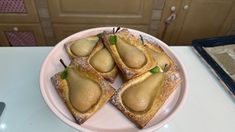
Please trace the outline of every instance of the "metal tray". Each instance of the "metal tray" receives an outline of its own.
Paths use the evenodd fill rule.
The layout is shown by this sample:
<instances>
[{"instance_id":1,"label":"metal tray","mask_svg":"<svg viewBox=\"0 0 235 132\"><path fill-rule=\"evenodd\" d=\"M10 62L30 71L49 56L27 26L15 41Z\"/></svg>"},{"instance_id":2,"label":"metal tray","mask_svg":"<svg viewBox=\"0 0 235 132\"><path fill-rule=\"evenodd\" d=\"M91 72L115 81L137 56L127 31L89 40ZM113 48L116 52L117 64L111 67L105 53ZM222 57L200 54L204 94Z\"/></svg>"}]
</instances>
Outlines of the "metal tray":
<instances>
[{"instance_id":1,"label":"metal tray","mask_svg":"<svg viewBox=\"0 0 235 132\"><path fill-rule=\"evenodd\" d=\"M228 36L224 37L220 37L204 39L193 40L192 43L192 45L196 52L200 54L199 55L209 66L210 67L225 86L226 90L228 90L235 99L235 83L234 79L232 79L230 75L224 70L220 64L216 62L216 61L205 49L205 48L212 47L221 46L232 45L234 44L235 46L235 36ZM232 64L232 68L233 67L235 68L235 64L234 66Z\"/></svg>"}]
</instances>

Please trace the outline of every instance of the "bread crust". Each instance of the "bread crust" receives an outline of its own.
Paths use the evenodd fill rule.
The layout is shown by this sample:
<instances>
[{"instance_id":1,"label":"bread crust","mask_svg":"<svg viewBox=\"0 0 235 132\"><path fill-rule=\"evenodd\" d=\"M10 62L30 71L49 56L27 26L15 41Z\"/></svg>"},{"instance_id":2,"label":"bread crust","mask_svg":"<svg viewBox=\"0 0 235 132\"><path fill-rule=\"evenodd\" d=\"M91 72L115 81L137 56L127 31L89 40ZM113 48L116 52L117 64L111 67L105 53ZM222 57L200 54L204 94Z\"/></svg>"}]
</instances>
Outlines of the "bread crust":
<instances>
[{"instance_id":1,"label":"bread crust","mask_svg":"<svg viewBox=\"0 0 235 132\"><path fill-rule=\"evenodd\" d=\"M96 82L100 85L101 91L101 95L97 103L88 110L89 111L84 112L80 112L75 108L72 105L69 98L69 87L67 82L66 79L62 79L61 76L61 72L58 73L51 77L51 80L57 91L59 95L62 99L73 116L75 120L78 124L82 124L83 123L88 119L96 112L104 106L109 100L114 93L115 92L114 88L109 84L111 83L108 82L91 67L90 66L84 58L80 58L82 59L77 61L79 61L79 63L72 63L71 65L76 67L79 72L79 74L82 74L86 76L92 80Z\"/></svg>"},{"instance_id":2,"label":"bread crust","mask_svg":"<svg viewBox=\"0 0 235 132\"><path fill-rule=\"evenodd\" d=\"M144 45L149 52L150 52L151 56L153 56L154 64L152 68L158 65L160 65L161 68L165 71L172 70L176 69L176 67L173 61L172 60L160 46L156 44L154 44L148 41L146 41L145 40ZM162 65L160 60L163 59L160 57L164 57L164 59L166 59L168 63L166 63L167 65L167 67L163 66ZM157 54L158 55L157 57L153 54ZM152 50L154 52L152 52L148 50Z\"/></svg>"},{"instance_id":3,"label":"bread crust","mask_svg":"<svg viewBox=\"0 0 235 132\"><path fill-rule=\"evenodd\" d=\"M180 84L181 80L179 76L179 73L175 71L169 71L164 74L166 74L166 78L164 82L162 88L161 86L161 91L160 95L156 95L150 108L143 112L137 112L130 110L123 104L122 99L121 97L123 92L130 86L134 84L136 84L143 81L153 73L149 72L148 72L131 80L130 80L122 85L120 89L116 92L112 99L112 104L118 108L121 112L139 128L142 128L146 126L146 125L154 116L159 110L166 101L171 94L177 87Z\"/></svg>"},{"instance_id":4,"label":"bread crust","mask_svg":"<svg viewBox=\"0 0 235 132\"><path fill-rule=\"evenodd\" d=\"M105 46L109 51L113 57L116 63L116 64L119 68L121 72L122 72L125 79L128 80L138 76L144 73L152 68L154 64L153 59L150 55L148 51L146 50L144 46L138 38L137 38L133 35L126 29L122 29L122 30L116 33L115 34L116 35L120 38L125 40L129 42L130 45L134 46L140 50L142 52L143 52L146 58L146 64L142 67L138 69L131 68L126 65L123 61L120 56L117 48L115 44L113 44L113 45L109 43L109 38L112 34L113 35L112 33L104 32L104 34L102 38Z\"/></svg>"}]
</instances>

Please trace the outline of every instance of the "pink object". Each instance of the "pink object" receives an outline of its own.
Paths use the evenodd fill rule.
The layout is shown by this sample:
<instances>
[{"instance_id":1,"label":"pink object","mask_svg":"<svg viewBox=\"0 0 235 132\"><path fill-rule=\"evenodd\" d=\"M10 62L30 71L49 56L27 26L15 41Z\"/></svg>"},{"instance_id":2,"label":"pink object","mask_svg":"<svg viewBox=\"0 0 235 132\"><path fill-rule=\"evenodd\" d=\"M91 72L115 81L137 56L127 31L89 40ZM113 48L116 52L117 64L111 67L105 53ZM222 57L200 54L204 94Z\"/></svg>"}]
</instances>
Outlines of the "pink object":
<instances>
[{"instance_id":1,"label":"pink object","mask_svg":"<svg viewBox=\"0 0 235 132\"><path fill-rule=\"evenodd\" d=\"M19 13L26 14L27 12L25 5L23 0L0 0L0 13Z\"/></svg>"},{"instance_id":2,"label":"pink object","mask_svg":"<svg viewBox=\"0 0 235 132\"><path fill-rule=\"evenodd\" d=\"M70 126L81 131L91 131L114 132L139 131L139 129L131 122L118 110L112 105L108 103L83 124L82 125L78 125L69 111L53 86L50 79L56 73L63 70L63 66L59 63L59 59L64 59L65 64L69 64L70 60L64 49L64 44L79 39L89 36L95 35L104 31L112 31L114 27L102 27L100 28L95 28L82 31L74 34L66 38L60 42L53 48L45 59L41 68L40 75L40 86L42 95L46 103L56 116ZM153 131L159 128L168 122L179 109L185 101L187 95L188 87L188 78L185 68L180 60L166 44L158 39L152 36L137 30L129 29L130 32L137 36L142 35L146 39L153 41L164 49L167 53L173 60L178 67L180 75L182 79L181 85L175 90L155 116L147 125L145 128L141 129L142 132L146 132ZM113 84L112 84L114 88L119 88L122 83L121 77L119 75Z\"/></svg>"},{"instance_id":3,"label":"pink object","mask_svg":"<svg viewBox=\"0 0 235 132\"><path fill-rule=\"evenodd\" d=\"M33 33L31 32L27 32L11 31L6 31L5 34L11 46L36 46L36 41Z\"/></svg>"}]
</instances>

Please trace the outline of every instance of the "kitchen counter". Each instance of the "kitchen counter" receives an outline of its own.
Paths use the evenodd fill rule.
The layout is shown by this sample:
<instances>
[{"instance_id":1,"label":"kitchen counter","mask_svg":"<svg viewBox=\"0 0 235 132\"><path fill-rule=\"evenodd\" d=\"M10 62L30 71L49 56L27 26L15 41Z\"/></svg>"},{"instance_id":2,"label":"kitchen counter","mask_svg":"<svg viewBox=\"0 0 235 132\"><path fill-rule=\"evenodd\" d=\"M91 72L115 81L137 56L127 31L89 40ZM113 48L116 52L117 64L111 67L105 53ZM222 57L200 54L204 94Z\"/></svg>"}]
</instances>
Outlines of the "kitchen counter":
<instances>
[{"instance_id":1,"label":"kitchen counter","mask_svg":"<svg viewBox=\"0 0 235 132\"><path fill-rule=\"evenodd\" d=\"M75 132L75 129L67 125L58 118L53 113L45 103L40 93L39 78L40 68L44 59L52 48L53 47L0 47L0 102L5 102L6 104L5 110L0 118L0 132L49 132L53 131L60 132ZM156 131L158 132L223 132L231 132L235 131L235 103L229 94L225 91L223 86L213 73L209 69L203 61L196 55L191 47L179 46L181 47L171 47L176 54L186 67L189 79L189 93L185 103L173 117L170 121L161 128Z\"/></svg>"}]
</instances>

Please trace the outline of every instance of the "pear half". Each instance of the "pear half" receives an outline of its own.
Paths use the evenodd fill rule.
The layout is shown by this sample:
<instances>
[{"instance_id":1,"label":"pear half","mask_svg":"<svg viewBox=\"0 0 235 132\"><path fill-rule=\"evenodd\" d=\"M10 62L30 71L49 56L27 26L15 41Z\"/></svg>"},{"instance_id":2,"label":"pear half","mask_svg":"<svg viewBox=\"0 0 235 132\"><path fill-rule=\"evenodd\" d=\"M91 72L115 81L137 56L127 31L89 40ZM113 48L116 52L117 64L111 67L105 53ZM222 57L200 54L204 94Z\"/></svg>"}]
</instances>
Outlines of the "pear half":
<instances>
[{"instance_id":1,"label":"pear half","mask_svg":"<svg viewBox=\"0 0 235 132\"><path fill-rule=\"evenodd\" d=\"M70 58L75 59L73 58L82 57L88 57L91 53L95 47L99 39L97 36L92 36L84 38L77 40L73 41L66 44L65 45L65 49Z\"/></svg>"},{"instance_id":2,"label":"pear half","mask_svg":"<svg viewBox=\"0 0 235 132\"><path fill-rule=\"evenodd\" d=\"M104 42L105 46L109 51L113 57L114 61L121 71L125 79L129 80L130 79L138 76L144 73L153 67L154 64L152 56L150 54L144 46L141 41L141 40L136 37L127 30L129 29L122 29L122 30L114 34L112 33L104 32L104 34L102 38ZM110 40L111 36L112 37L116 35L116 41L114 45Z\"/></svg>"},{"instance_id":3,"label":"pear half","mask_svg":"<svg viewBox=\"0 0 235 132\"><path fill-rule=\"evenodd\" d=\"M137 127L142 128L150 121L162 106L171 94L177 87L180 83L180 77L178 72L174 71L170 71L166 72L162 72L156 73L147 72L142 75L130 80L122 85L115 95L113 96L112 103L129 119L134 123Z\"/></svg>"},{"instance_id":4,"label":"pear half","mask_svg":"<svg viewBox=\"0 0 235 132\"><path fill-rule=\"evenodd\" d=\"M145 45L146 48L153 58L154 59L154 63L153 67L155 67L157 65L166 72L166 71L170 70L174 70L176 67L173 62L172 60L162 48L156 44L151 43L147 41L146 41L144 45Z\"/></svg>"},{"instance_id":5,"label":"pear half","mask_svg":"<svg viewBox=\"0 0 235 132\"><path fill-rule=\"evenodd\" d=\"M125 40L118 36L117 39L117 45L116 43L117 50L121 58L126 66L130 68L138 69L142 67L146 64L146 57L144 53L136 47L133 45L127 43L129 42Z\"/></svg>"},{"instance_id":6,"label":"pear half","mask_svg":"<svg viewBox=\"0 0 235 132\"><path fill-rule=\"evenodd\" d=\"M80 59L82 60L77 60L80 62L70 64L66 69L65 71L55 74L51 79L53 84L58 92L58 93L65 103L67 107L75 119L78 124L82 124L83 123L89 118L97 111L102 108L111 97L114 93L114 88L100 75L92 68L90 66L85 59Z\"/></svg>"},{"instance_id":7,"label":"pear half","mask_svg":"<svg viewBox=\"0 0 235 132\"><path fill-rule=\"evenodd\" d=\"M113 83L118 72L118 69L111 55L107 49L104 46L101 40L98 36L91 36L84 38L65 44L65 49L67 53L71 60L73 60L81 58L86 58L89 64L100 74L107 80Z\"/></svg>"},{"instance_id":8,"label":"pear half","mask_svg":"<svg viewBox=\"0 0 235 132\"><path fill-rule=\"evenodd\" d=\"M94 48L92 52L88 58L88 63L100 74L107 80L112 83L113 83L118 73L118 69L111 54L110 53L104 46L103 42L100 39L97 43L96 47Z\"/></svg>"}]
</instances>

